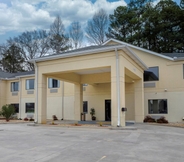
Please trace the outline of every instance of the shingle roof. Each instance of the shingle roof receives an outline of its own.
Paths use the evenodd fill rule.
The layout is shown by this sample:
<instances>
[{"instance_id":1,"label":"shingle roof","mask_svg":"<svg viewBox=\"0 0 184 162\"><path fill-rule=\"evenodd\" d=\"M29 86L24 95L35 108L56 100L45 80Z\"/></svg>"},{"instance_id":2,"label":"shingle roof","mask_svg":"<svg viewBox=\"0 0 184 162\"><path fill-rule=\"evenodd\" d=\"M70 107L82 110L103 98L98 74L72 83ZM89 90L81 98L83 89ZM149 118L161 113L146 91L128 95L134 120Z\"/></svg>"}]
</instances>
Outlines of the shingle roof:
<instances>
[{"instance_id":1,"label":"shingle roof","mask_svg":"<svg viewBox=\"0 0 184 162\"><path fill-rule=\"evenodd\" d=\"M13 74L12 73L8 73L6 72L0 71L0 78L9 78L13 76Z\"/></svg>"},{"instance_id":2,"label":"shingle roof","mask_svg":"<svg viewBox=\"0 0 184 162\"><path fill-rule=\"evenodd\" d=\"M167 56L172 58L177 57L177 58L182 57L184 57L184 53L161 53L162 55Z\"/></svg>"},{"instance_id":3,"label":"shingle roof","mask_svg":"<svg viewBox=\"0 0 184 162\"><path fill-rule=\"evenodd\" d=\"M107 47L110 47L117 46L117 44L112 44L114 45L94 45L80 48L72 50L68 50L60 53L56 53L54 54L41 57L41 58L53 56L67 54L71 54L77 52L81 52L79 51L84 52L90 50L99 49Z\"/></svg>"},{"instance_id":4,"label":"shingle roof","mask_svg":"<svg viewBox=\"0 0 184 162\"><path fill-rule=\"evenodd\" d=\"M14 73L9 73L1 71L0 72L0 78L6 79L7 77L7 79L14 78L19 76L32 75L36 73L33 71L22 72Z\"/></svg>"}]
</instances>

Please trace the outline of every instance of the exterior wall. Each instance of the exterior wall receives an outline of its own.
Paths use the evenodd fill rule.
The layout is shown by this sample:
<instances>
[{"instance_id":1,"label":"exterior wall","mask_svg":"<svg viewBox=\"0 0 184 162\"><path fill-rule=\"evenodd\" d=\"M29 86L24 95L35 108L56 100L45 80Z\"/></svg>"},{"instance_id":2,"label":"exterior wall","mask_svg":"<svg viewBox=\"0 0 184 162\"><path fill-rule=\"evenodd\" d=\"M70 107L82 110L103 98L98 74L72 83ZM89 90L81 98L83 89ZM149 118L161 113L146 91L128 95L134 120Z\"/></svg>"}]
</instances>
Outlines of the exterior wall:
<instances>
[{"instance_id":1,"label":"exterior wall","mask_svg":"<svg viewBox=\"0 0 184 162\"><path fill-rule=\"evenodd\" d=\"M47 119L52 119L52 116L55 115L56 115L58 119L60 119L64 118L66 120L74 120L74 85L70 83L64 82L64 89L63 89L61 80L60 82L60 86L59 88L47 88ZM51 90L53 89L57 89L59 91L56 93L51 93ZM64 100L62 100L63 95L62 91L64 90ZM63 113L62 108L63 105L64 107L64 115L61 113ZM64 102L64 103L61 102L65 101Z\"/></svg>"},{"instance_id":2,"label":"exterior wall","mask_svg":"<svg viewBox=\"0 0 184 162\"><path fill-rule=\"evenodd\" d=\"M132 49L138 56L142 61L146 63L148 67L153 67L158 66L159 68L159 81L155 81L153 82L157 85L153 88L144 88L144 94L145 98L144 103L145 111L145 115L158 116L165 116L168 121L171 122L181 122L183 117L184 117L184 107L183 109L184 102L183 98L184 94L184 86L183 71L183 67L184 61L175 62L156 56L144 52L140 52L139 50ZM148 111L148 100L150 99L167 99L168 114L149 114Z\"/></svg>"},{"instance_id":3,"label":"exterior wall","mask_svg":"<svg viewBox=\"0 0 184 162\"><path fill-rule=\"evenodd\" d=\"M7 82L3 80L0 80L0 108L1 110L2 106L6 104L6 97L7 89L6 91Z\"/></svg>"},{"instance_id":4,"label":"exterior wall","mask_svg":"<svg viewBox=\"0 0 184 162\"><path fill-rule=\"evenodd\" d=\"M89 85L85 87L86 90L84 92L83 101L88 101L88 113L86 115L86 120L91 120L90 109L93 108L94 108L96 113L95 112L96 120L100 120L104 121L105 119L105 100L110 100L111 98L111 87L110 83L102 83L100 84Z\"/></svg>"},{"instance_id":5,"label":"exterior wall","mask_svg":"<svg viewBox=\"0 0 184 162\"><path fill-rule=\"evenodd\" d=\"M82 58L78 57L65 59L43 62L39 63L40 72L48 76L52 74L58 79L62 79L62 71L71 71L71 79L67 75L63 75L65 80L73 82L73 83L64 82L64 103L62 103L62 89L61 82L57 93L51 93L47 83L47 118L52 120L52 115L56 115L60 119L64 116L64 119L74 120L74 82L87 83L91 83L86 88L86 89L83 93L83 100L88 102L88 112L86 115L86 120L91 120L90 112L90 108L95 107L97 120L105 120L105 100L111 99L111 85L110 83L111 79L109 73L104 73L104 78L100 77L101 74L90 75L82 75L74 74L75 71L87 68L106 67L115 67L115 52L105 52L98 55L94 54L86 56ZM132 48L130 49L149 67L159 66L159 81L155 81L156 86L153 88L144 88L144 107L145 115L148 115L148 99L167 99L168 109L168 114L149 114L153 116L164 116L171 122L181 122L184 115L184 110L183 108L184 102L183 98L184 94L184 90L183 67L184 61L175 62ZM27 94L27 90L25 88L25 81L35 77L29 77L25 78L21 78L21 94L19 91L17 96L13 96L10 87L10 83L16 81L20 81L17 79L5 81L1 79L0 84L0 106L5 104L16 103L22 102L19 106L20 112L19 117L23 118L27 115L25 112L25 103L31 102L35 102L35 94ZM128 110L126 113L126 120L135 120L135 106L134 83L125 83L125 105ZM123 61L121 63L126 67L125 72L128 77L132 77L134 80L139 79L142 74L142 71L140 67L122 51L118 51ZM62 105L64 105L64 115L62 113ZM132 76L133 72L137 76ZM96 83L97 79L100 83ZM49 66L49 68L45 67Z\"/></svg>"},{"instance_id":6,"label":"exterior wall","mask_svg":"<svg viewBox=\"0 0 184 162\"><path fill-rule=\"evenodd\" d=\"M126 83L125 90L125 101L127 110L126 115L126 120L129 121L135 121L135 116L134 101L134 84L132 83Z\"/></svg>"},{"instance_id":7,"label":"exterior wall","mask_svg":"<svg viewBox=\"0 0 184 162\"><path fill-rule=\"evenodd\" d=\"M21 90L20 88L18 89L22 91L19 91L19 96L20 96L19 100L21 104L19 104L19 110L20 114L19 112L18 117L23 119L23 118L28 117L26 116L30 114L33 115L35 114L31 113L26 113L26 103L35 103L35 92L34 88L32 91L32 89L30 90L26 90L26 80L29 79L34 79L34 77L28 77L24 78L20 78L19 86L21 86ZM31 92L34 94L29 94L29 92Z\"/></svg>"},{"instance_id":8,"label":"exterior wall","mask_svg":"<svg viewBox=\"0 0 184 162\"><path fill-rule=\"evenodd\" d=\"M13 95L11 91L11 82L17 82L20 80L16 79L14 80L8 80L6 86L6 104L9 104L13 103L11 104L15 103L19 103L19 95L20 95L19 91L17 91L17 95Z\"/></svg>"}]
</instances>

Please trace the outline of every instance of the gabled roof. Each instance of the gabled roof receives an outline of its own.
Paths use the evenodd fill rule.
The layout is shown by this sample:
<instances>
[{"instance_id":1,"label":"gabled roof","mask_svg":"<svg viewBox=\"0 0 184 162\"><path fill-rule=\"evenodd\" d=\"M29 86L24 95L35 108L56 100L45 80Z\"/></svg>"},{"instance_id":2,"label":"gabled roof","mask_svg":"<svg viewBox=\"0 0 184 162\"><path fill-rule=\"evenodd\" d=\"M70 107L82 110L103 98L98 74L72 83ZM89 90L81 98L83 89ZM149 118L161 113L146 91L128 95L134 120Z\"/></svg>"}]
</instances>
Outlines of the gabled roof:
<instances>
[{"instance_id":1,"label":"gabled roof","mask_svg":"<svg viewBox=\"0 0 184 162\"><path fill-rule=\"evenodd\" d=\"M125 42L121 41L111 38L112 39L110 39L103 43L103 45L107 45L108 43L112 41L113 42L117 42L115 43L125 45L132 48L137 49L139 50L150 54L153 55L166 59L173 61L174 61L174 59L170 57L166 56L163 55L149 50L139 47L135 46Z\"/></svg>"},{"instance_id":2,"label":"gabled roof","mask_svg":"<svg viewBox=\"0 0 184 162\"><path fill-rule=\"evenodd\" d=\"M6 80L11 79L22 77L30 76L34 76L35 72L33 71L21 72L15 73L11 73L0 71L0 79L8 79Z\"/></svg>"},{"instance_id":3,"label":"gabled roof","mask_svg":"<svg viewBox=\"0 0 184 162\"><path fill-rule=\"evenodd\" d=\"M174 58L180 58L184 57L184 53L160 53L163 55Z\"/></svg>"},{"instance_id":4,"label":"gabled roof","mask_svg":"<svg viewBox=\"0 0 184 162\"><path fill-rule=\"evenodd\" d=\"M144 62L140 59L139 58L132 50L125 45L120 44L117 44L113 45L109 45L91 46L82 48L65 52L57 54L47 56L34 59L29 60L29 62L33 63L37 62L41 62L46 61L59 59L63 58L67 58L71 57L87 55L97 53L110 51L114 51L116 49L121 49L135 61L139 66L145 70L148 68Z\"/></svg>"}]
</instances>

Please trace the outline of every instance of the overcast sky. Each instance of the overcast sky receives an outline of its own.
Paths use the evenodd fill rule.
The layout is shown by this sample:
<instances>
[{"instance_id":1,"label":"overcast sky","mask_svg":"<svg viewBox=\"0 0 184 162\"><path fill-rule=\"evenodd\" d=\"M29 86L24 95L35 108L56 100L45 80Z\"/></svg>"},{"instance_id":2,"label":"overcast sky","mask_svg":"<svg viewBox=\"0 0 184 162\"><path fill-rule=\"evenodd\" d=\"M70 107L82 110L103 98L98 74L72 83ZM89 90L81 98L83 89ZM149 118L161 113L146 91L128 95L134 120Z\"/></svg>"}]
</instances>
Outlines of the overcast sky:
<instances>
[{"instance_id":1,"label":"overcast sky","mask_svg":"<svg viewBox=\"0 0 184 162\"><path fill-rule=\"evenodd\" d=\"M10 37L16 36L22 32L27 31L41 29L48 29L54 20L56 15L59 14L61 17L64 24L66 28L69 26L72 21L79 21L84 27L88 19L92 18L94 13L101 8L105 9L108 14L113 13L114 9L121 5L124 6L130 0L0 0L0 43L3 43ZM176 0L174 1L178 2L181 0Z\"/></svg>"}]
</instances>

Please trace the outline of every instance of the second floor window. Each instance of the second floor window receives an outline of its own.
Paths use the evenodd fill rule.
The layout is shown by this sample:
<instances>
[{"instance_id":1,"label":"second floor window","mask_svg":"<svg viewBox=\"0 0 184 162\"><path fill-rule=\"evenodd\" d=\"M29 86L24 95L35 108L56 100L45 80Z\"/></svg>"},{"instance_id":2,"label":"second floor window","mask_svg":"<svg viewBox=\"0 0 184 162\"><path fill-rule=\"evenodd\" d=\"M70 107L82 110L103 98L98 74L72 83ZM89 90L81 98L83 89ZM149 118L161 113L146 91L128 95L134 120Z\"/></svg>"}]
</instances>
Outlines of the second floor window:
<instances>
[{"instance_id":1,"label":"second floor window","mask_svg":"<svg viewBox=\"0 0 184 162\"><path fill-rule=\"evenodd\" d=\"M54 79L50 78L49 77L48 84L49 88L59 88L60 85L58 84L60 83L59 80Z\"/></svg>"},{"instance_id":2,"label":"second floor window","mask_svg":"<svg viewBox=\"0 0 184 162\"><path fill-rule=\"evenodd\" d=\"M158 66L156 67L150 67L148 70L144 71L144 81L158 81L159 79L159 67Z\"/></svg>"},{"instance_id":3,"label":"second floor window","mask_svg":"<svg viewBox=\"0 0 184 162\"><path fill-rule=\"evenodd\" d=\"M14 92L19 91L19 82L11 82L11 92Z\"/></svg>"},{"instance_id":4,"label":"second floor window","mask_svg":"<svg viewBox=\"0 0 184 162\"><path fill-rule=\"evenodd\" d=\"M29 90L34 89L34 79L30 79L26 80L26 90Z\"/></svg>"}]
</instances>

